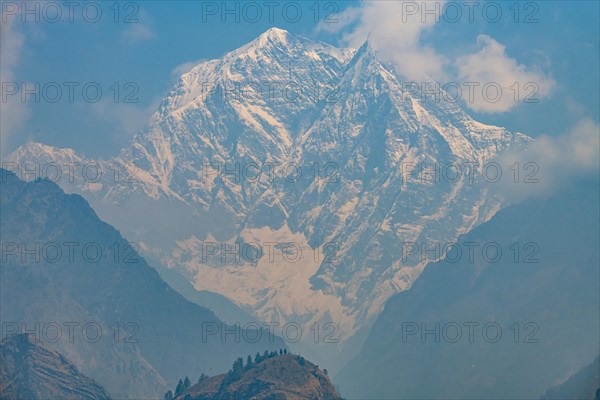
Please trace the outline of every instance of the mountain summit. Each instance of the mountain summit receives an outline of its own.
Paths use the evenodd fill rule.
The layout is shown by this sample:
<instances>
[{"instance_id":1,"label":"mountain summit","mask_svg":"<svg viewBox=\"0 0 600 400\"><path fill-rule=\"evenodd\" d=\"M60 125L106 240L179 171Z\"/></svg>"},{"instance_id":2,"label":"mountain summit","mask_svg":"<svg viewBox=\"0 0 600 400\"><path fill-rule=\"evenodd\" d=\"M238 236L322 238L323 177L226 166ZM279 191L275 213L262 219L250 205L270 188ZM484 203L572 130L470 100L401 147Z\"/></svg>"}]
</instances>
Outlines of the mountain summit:
<instances>
[{"instance_id":1,"label":"mountain summit","mask_svg":"<svg viewBox=\"0 0 600 400\"><path fill-rule=\"evenodd\" d=\"M488 186L466 180L468 165L482 165L507 148L528 144L529 137L477 122L446 96L428 96L429 86L410 87L393 65L383 62L367 44L360 49L341 49L275 28L219 59L203 62L182 76L163 100L148 129L138 133L121 153L111 161L96 161L111 173L93 184L81 178L60 185L87 198L102 216L140 244L144 255L181 272L199 289L221 293L263 321L302 322L307 330L316 323L335 327L335 338L343 341L371 322L391 295L409 288L428 261L419 255L403 255L403 243L447 243L489 218L503 205L503 199L491 195ZM461 167L462 179L426 180L427 173L448 165ZM55 154L31 154L20 148L8 160L18 162L56 160ZM260 257L229 257L224 247L246 249L249 243ZM121 172L119 179L111 179L116 165Z\"/></svg>"},{"instance_id":2,"label":"mountain summit","mask_svg":"<svg viewBox=\"0 0 600 400\"><path fill-rule=\"evenodd\" d=\"M286 354L281 356L273 352L265 355L257 355L251 363L244 365L243 359L238 359L229 373L211 377L202 376L197 384L177 396L175 400L206 400L229 399L270 399L293 400L341 400L341 396L337 392L326 373L317 366L298 355Z\"/></svg>"},{"instance_id":3,"label":"mountain summit","mask_svg":"<svg viewBox=\"0 0 600 400\"><path fill-rule=\"evenodd\" d=\"M257 40L259 44L263 44L266 42L277 42L285 44L288 42L289 32L285 30L275 27L268 30L261 34Z\"/></svg>"}]
</instances>

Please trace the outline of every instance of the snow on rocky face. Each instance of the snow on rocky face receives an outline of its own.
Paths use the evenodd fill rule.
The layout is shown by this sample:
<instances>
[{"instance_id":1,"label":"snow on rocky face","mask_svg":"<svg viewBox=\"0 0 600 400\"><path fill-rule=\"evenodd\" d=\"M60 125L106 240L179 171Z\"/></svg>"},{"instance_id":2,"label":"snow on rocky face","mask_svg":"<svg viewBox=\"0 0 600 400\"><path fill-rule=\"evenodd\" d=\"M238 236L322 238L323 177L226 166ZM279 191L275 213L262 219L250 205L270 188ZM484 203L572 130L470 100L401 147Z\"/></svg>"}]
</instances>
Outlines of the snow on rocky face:
<instances>
[{"instance_id":1,"label":"snow on rocky face","mask_svg":"<svg viewBox=\"0 0 600 400\"><path fill-rule=\"evenodd\" d=\"M340 49L274 28L246 45L217 59L201 63L183 76L163 100L148 129L139 132L114 160L87 160L70 151L29 143L6 158L5 162L92 162L105 173L94 183L82 173L58 182L66 190L84 195L102 217L138 243L147 258L183 272L198 289L221 293L263 321L296 322L306 325L334 323L337 339L344 340L374 319L390 296L410 287L428 260L440 257L442 248L472 227L490 218L502 205L502 199L491 195L487 186L471 174L505 148L528 143L528 136L475 122L457 104L442 96L433 96L406 84L393 66L380 61L367 42L358 50ZM305 333L304 340L313 341L312 334Z\"/></svg>"}]
</instances>

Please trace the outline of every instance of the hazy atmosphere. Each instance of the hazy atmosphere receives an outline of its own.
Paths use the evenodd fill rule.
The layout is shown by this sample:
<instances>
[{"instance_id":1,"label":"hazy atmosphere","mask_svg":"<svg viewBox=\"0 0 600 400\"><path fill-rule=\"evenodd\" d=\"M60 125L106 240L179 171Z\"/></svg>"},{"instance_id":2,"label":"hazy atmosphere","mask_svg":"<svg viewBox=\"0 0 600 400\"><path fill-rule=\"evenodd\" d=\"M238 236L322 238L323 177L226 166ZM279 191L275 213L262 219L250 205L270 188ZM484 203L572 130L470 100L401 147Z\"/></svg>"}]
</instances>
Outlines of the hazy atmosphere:
<instances>
[{"instance_id":1,"label":"hazy atmosphere","mask_svg":"<svg viewBox=\"0 0 600 400\"><path fill-rule=\"evenodd\" d=\"M593 1L128 1L1 1L0 42L0 266L0 399L264 400L397 399L600 399L600 3Z\"/></svg>"}]
</instances>

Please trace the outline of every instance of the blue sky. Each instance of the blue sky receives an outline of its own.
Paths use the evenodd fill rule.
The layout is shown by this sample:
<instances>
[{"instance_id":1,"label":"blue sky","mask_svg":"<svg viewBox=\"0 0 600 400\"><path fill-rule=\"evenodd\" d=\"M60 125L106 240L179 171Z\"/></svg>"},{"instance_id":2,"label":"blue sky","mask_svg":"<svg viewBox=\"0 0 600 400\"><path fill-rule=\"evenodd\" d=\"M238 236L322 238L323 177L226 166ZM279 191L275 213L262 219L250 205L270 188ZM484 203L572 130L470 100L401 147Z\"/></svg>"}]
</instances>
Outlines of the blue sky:
<instances>
[{"instance_id":1,"label":"blue sky","mask_svg":"<svg viewBox=\"0 0 600 400\"><path fill-rule=\"evenodd\" d=\"M378 51L407 69L432 68L431 74L439 74L441 82L478 78L493 72L508 82L515 74L540 80L540 98L537 104L517 104L493 108L467 106L468 112L482 122L499 125L537 137L542 134L557 136L568 130L584 117L599 121L600 54L599 33L600 8L597 1L567 1L521 2L496 2L488 11L499 7L503 14L499 22L492 22L491 14L484 17L481 8L475 9L473 22L465 14L454 23L441 18L438 23L428 16L425 23L409 25L390 17L389 2L280 2L269 19L269 9L260 2L262 16L252 23L254 9L248 8L237 23L233 14L223 15L222 2L183 2L149 1L145 2L110 2L94 3L103 11L97 22L93 22L95 7L88 7L85 16L82 10L83 2L73 11L74 21L50 22L55 12L44 3L26 18L8 2L2 3L2 82L36 82L51 91L50 83L79 82L79 87L94 81L104 92L98 103L85 102L80 89L75 89L74 101L70 102L65 91L55 104L43 98L37 103L30 97L24 103L16 93L11 103L2 101L2 155L31 140L61 147L71 147L88 156L107 157L115 154L144 123L174 82L178 71L202 60L215 58L246 43L273 26L341 46L357 45L371 32ZM336 22L324 23L323 18L331 12ZM228 2L227 8L243 7L244 3ZM124 23L126 15L132 15L138 22ZM455 2L464 14L468 10L463 2ZM123 103L129 93L136 103ZM64 6L60 12L66 20L69 12ZM303 14L296 19L297 5ZM118 102L113 98L119 87ZM443 61L442 67L431 61ZM34 21L36 11L41 21ZM404 6L407 13L415 10ZM532 21L524 22L532 14Z\"/></svg>"}]
</instances>

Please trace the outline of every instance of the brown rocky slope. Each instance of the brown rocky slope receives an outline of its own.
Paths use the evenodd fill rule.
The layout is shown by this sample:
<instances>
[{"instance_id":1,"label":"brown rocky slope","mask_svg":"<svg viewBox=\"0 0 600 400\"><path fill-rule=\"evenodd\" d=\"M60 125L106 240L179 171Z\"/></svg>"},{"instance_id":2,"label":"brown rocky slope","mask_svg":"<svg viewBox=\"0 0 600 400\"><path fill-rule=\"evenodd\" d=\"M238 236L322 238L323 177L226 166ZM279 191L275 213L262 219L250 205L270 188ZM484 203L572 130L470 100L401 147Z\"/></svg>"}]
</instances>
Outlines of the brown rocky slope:
<instances>
[{"instance_id":1,"label":"brown rocky slope","mask_svg":"<svg viewBox=\"0 0 600 400\"><path fill-rule=\"evenodd\" d=\"M257 400L342 400L325 371L320 370L318 366L298 355L286 354L278 354L273 352L262 355L257 354L253 361L244 365L241 358L236 361L233 368L227 374L223 374L212 377L202 377L198 383L176 396L175 400L232 400L236 399Z\"/></svg>"}]
</instances>

